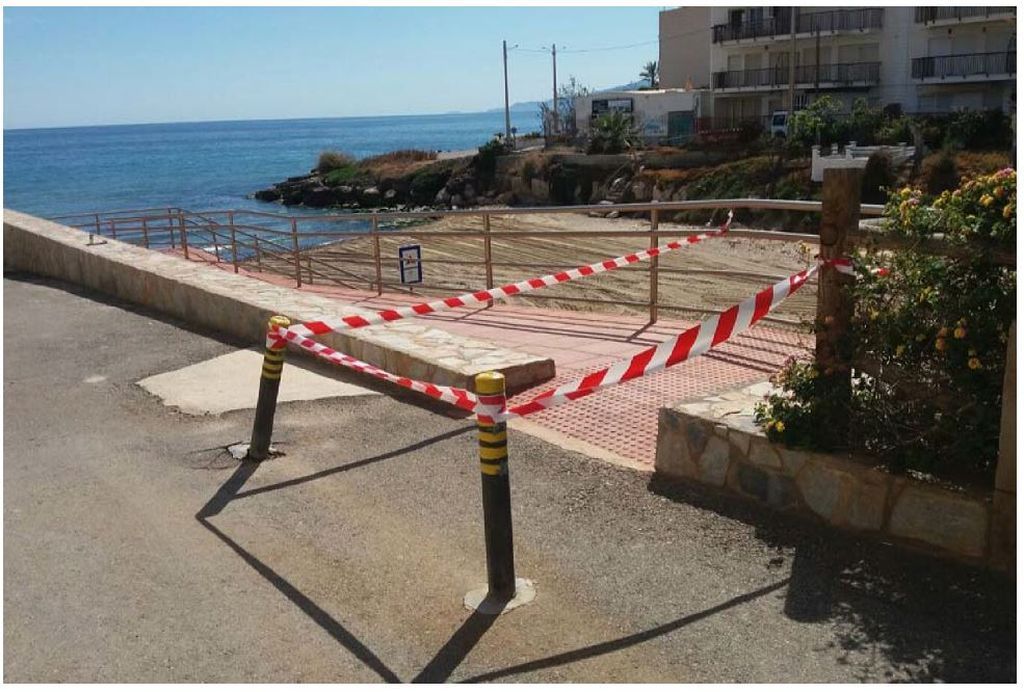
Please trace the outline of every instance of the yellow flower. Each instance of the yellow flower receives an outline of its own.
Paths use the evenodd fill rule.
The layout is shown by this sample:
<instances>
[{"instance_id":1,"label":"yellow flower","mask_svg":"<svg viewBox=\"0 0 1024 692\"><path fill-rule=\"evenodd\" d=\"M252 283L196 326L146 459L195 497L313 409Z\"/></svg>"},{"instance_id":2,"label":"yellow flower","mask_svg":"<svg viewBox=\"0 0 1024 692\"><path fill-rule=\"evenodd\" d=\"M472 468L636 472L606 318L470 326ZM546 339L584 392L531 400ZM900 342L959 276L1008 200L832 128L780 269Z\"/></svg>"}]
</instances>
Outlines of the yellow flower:
<instances>
[{"instance_id":1,"label":"yellow flower","mask_svg":"<svg viewBox=\"0 0 1024 692\"><path fill-rule=\"evenodd\" d=\"M902 356L906 349L905 345L901 344L896 346L895 353L897 357Z\"/></svg>"},{"instance_id":2,"label":"yellow flower","mask_svg":"<svg viewBox=\"0 0 1024 692\"><path fill-rule=\"evenodd\" d=\"M948 330L946 327L942 327L938 332L938 336L941 338L948 336Z\"/></svg>"},{"instance_id":3,"label":"yellow flower","mask_svg":"<svg viewBox=\"0 0 1024 692\"><path fill-rule=\"evenodd\" d=\"M781 421L777 421L774 425L776 432L780 433L784 432L785 428L785 424Z\"/></svg>"},{"instance_id":4,"label":"yellow flower","mask_svg":"<svg viewBox=\"0 0 1024 692\"><path fill-rule=\"evenodd\" d=\"M1005 194L1005 190L1003 187L999 186L1000 187L996 187L993 191L993 195L997 198L1001 198Z\"/></svg>"},{"instance_id":5,"label":"yellow flower","mask_svg":"<svg viewBox=\"0 0 1024 692\"><path fill-rule=\"evenodd\" d=\"M968 362L968 367L972 370L976 370L982 367L982 365L979 359L975 357L971 357Z\"/></svg>"},{"instance_id":6,"label":"yellow flower","mask_svg":"<svg viewBox=\"0 0 1024 692\"><path fill-rule=\"evenodd\" d=\"M912 193L911 189L908 187L904 187L899 193L901 198L906 199L910 197Z\"/></svg>"},{"instance_id":7,"label":"yellow flower","mask_svg":"<svg viewBox=\"0 0 1024 692\"><path fill-rule=\"evenodd\" d=\"M935 349L940 352L945 351L947 347L945 339L940 338L935 341Z\"/></svg>"},{"instance_id":8,"label":"yellow flower","mask_svg":"<svg viewBox=\"0 0 1024 692\"><path fill-rule=\"evenodd\" d=\"M1013 204L1008 204L1004 207L1002 215L1005 219L1009 219L1013 217L1015 213L1015 209Z\"/></svg>"},{"instance_id":9,"label":"yellow flower","mask_svg":"<svg viewBox=\"0 0 1024 692\"><path fill-rule=\"evenodd\" d=\"M878 310L871 310L870 313L870 320L874 321L878 319L879 315L880 314Z\"/></svg>"},{"instance_id":10,"label":"yellow flower","mask_svg":"<svg viewBox=\"0 0 1024 692\"><path fill-rule=\"evenodd\" d=\"M984 207L988 207L992 205L995 200L991 195L985 194L980 198L980 202Z\"/></svg>"},{"instance_id":11,"label":"yellow flower","mask_svg":"<svg viewBox=\"0 0 1024 692\"><path fill-rule=\"evenodd\" d=\"M955 339L963 339L967 332L965 328L959 325L954 331L953 335Z\"/></svg>"}]
</instances>

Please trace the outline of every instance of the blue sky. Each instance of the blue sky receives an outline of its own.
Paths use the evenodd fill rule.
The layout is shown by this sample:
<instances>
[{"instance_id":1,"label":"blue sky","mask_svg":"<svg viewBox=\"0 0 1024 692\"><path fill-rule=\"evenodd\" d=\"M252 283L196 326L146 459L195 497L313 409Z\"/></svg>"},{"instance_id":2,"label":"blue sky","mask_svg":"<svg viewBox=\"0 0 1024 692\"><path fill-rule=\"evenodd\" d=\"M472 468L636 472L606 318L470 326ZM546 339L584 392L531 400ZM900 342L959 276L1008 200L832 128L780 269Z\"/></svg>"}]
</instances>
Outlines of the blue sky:
<instances>
[{"instance_id":1,"label":"blue sky","mask_svg":"<svg viewBox=\"0 0 1024 692\"><path fill-rule=\"evenodd\" d=\"M574 75L587 86L602 88L635 81L644 62L657 59L658 7L578 7L296 8L202 8L33 8L5 7L4 16L4 128L265 118L324 117L478 111L503 105L501 39L530 50L511 51L509 65L511 102L551 98L551 54L535 51L554 42L558 47L558 82ZM646 42L639 47L593 50Z\"/></svg>"}]
</instances>

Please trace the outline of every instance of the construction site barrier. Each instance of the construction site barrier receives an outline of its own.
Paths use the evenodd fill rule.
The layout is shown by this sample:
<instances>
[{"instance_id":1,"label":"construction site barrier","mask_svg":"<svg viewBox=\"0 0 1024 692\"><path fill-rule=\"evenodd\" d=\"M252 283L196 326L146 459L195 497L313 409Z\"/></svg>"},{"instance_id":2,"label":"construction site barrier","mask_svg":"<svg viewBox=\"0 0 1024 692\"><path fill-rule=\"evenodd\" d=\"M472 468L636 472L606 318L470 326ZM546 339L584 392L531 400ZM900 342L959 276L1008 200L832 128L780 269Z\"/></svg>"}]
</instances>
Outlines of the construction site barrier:
<instances>
[{"instance_id":1,"label":"construction site barrier","mask_svg":"<svg viewBox=\"0 0 1024 692\"><path fill-rule=\"evenodd\" d=\"M688 236L682 239L644 250L572 269L486 290L471 292L435 301L394 309L380 311L370 316L355 315L311 321L290 328L288 333L300 337L304 337L385 323L411 317L469 306L486 304L520 294L616 269L680 249L707 239L721 236L728 232L733 219L733 213L730 209L726 219L716 231Z\"/></svg>"}]
</instances>

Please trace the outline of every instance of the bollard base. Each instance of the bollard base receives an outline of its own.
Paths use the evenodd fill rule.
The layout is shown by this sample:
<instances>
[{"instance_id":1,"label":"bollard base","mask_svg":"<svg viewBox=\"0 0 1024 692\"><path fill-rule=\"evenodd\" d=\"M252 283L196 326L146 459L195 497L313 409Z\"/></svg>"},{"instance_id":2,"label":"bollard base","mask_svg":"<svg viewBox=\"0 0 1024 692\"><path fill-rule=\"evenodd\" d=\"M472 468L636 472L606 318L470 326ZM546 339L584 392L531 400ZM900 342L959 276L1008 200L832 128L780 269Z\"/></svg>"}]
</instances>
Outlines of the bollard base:
<instances>
[{"instance_id":1,"label":"bollard base","mask_svg":"<svg viewBox=\"0 0 1024 692\"><path fill-rule=\"evenodd\" d=\"M234 459L239 461L247 459L250 446L250 443L245 442L227 446L227 450ZM282 454L276 447L272 446L269 449L269 453L268 458L281 455Z\"/></svg>"},{"instance_id":2,"label":"bollard base","mask_svg":"<svg viewBox=\"0 0 1024 692\"><path fill-rule=\"evenodd\" d=\"M512 599L506 602L488 597L488 589L486 585L468 592L464 598L463 604L466 609L488 615L499 615L532 602L536 596L536 589L534 584L530 579L516 578L516 591Z\"/></svg>"}]
</instances>

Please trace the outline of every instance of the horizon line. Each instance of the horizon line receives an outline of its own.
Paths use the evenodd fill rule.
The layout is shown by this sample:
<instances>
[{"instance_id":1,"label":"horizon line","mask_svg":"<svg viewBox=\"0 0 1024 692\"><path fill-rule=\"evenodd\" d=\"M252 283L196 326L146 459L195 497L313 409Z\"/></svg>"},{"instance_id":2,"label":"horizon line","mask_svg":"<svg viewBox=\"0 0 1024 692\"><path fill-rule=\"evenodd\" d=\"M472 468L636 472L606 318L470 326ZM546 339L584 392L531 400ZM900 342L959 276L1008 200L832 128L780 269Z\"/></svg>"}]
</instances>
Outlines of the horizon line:
<instances>
[{"instance_id":1,"label":"horizon line","mask_svg":"<svg viewBox=\"0 0 1024 692\"><path fill-rule=\"evenodd\" d=\"M10 132L41 130L75 129L166 125L183 124L203 124L249 122L291 121L337 119L354 119L462 115L493 113L503 113L504 107L481 110L452 110L428 113L383 114L362 115L326 116L272 117L230 118L203 120L155 121L145 122L119 123L109 123L74 125L59 125L16 127L3 127L3 133ZM543 100L518 102L509 106L511 110L517 105L539 103Z\"/></svg>"}]
</instances>

